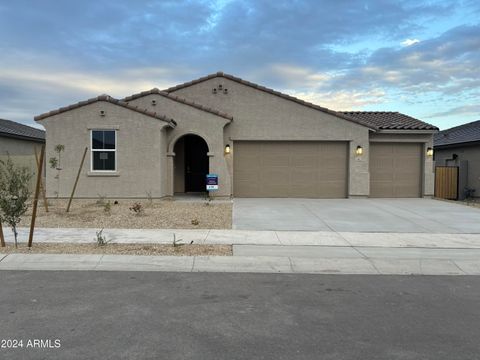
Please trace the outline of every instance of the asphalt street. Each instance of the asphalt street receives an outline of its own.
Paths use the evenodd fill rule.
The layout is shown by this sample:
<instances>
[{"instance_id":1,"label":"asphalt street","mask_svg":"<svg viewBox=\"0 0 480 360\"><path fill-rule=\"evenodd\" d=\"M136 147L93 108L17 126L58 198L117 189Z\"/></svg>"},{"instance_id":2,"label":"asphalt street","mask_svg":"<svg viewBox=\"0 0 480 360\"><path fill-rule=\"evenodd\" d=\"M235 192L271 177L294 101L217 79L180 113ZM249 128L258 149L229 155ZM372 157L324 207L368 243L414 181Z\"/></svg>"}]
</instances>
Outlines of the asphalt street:
<instances>
[{"instance_id":1,"label":"asphalt street","mask_svg":"<svg viewBox=\"0 0 480 360\"><path fill-rule=\"evenodd\" d=\"M480 352L480 276L412 276L203 273L51 271L0 271L0 345L12 347L12 340L23 341L23 346L15 349L0 348L0 359L277 359L403 359L422 359L449 360L478 359Z\"/></svg>"}]
</instances>

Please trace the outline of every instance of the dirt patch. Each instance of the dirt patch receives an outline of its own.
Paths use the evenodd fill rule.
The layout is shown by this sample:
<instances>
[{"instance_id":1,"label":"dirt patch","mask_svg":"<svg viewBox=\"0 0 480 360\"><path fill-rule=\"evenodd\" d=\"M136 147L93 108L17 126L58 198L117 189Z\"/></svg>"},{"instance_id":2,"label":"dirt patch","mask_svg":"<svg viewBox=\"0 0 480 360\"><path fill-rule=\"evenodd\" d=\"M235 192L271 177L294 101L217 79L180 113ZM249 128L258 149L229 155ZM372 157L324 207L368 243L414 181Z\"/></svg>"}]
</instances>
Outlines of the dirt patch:
<instances>
[{"instance_id":1,"label":"dirt patch","mask_svg":"<svg viewBox=\"0 0 480 360\"><path fill-rule=\"evenodd\" d=\"M96 254L129 255L187 256L232 256L232 245L203 245L187 244L174 247L166 244L108 244L104 246L98 246L95 244L76 244L42 243L38 243L33 245L30 249L24 244L20 245L17 249L11 245L0 249L1 254L23 253L64 254Z\"/></svg>"},{"instance_id":2,"label":"dirt patch","mask_svg":"<svg viewBox=\"0 0 480 360\"><path fill-rule=\"evenodd\" d=\"M69 213L64 212L68 203L63 200L50 200L49 213L45 212L42 201L39 201L36 223L36 227L95 228L121 228L144 229L173 229L177 228L190 229L232 229L232 204L228 202L188 202L161 200L153 201L118 200L118 205L114 201L74 200ZM19 225L26 227L30 226L31 216L31 206ZM141 204L141 211L137 213L131 209L135 203Z\"/></svg>"}]
</instances>

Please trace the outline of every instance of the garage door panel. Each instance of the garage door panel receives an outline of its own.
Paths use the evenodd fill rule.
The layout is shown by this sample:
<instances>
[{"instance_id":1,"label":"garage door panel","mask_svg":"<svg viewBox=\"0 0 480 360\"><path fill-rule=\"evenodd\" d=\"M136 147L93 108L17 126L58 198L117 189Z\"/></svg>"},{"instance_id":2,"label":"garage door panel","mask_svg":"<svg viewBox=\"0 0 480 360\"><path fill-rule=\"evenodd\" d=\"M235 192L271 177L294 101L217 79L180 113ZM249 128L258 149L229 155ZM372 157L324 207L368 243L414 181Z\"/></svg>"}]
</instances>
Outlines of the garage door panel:
<instances>
[{"instance_id":1,"label":"garage door panel","mask_svg":"<svg viewBox=\"0 0 480 360\"><path fill-rule=\"evenodd\" d=\"M398 197L403 197L408 196L409 193L411 195L410 196L414 197L418 196L418 189L415 185L407 184L399 184L394 186L394 194Z\"/></svg>"},{"instance_id":2,"label":"garage door panel","mask_svg":"<svg viewBox=\"0 0 480 360\"><path fill-rule=\"evenodd\" d=\"M247 194L254 193L258 193L259 191L258 185L249 180L250 181L238 181L238 196L241 197L245 197L249 195Z\"/></svg>"},{"instance_id":3,"label":"garage door panel","mask_svg":"<svg viewBox=\"0 0 480 360\"><path fill-rule=\"evenodd\" d=\"M291 179L288 180L293 184L304 184L302 185L309 184L316 184L318 181L318 174L316 170L317 169L307 168L295 168L293 173L290 173Z\"/></svg>"},{"instance_id":4,"label":"garage door panel","mask_svg":"<svg viewBox=\"0 0 480 360\"><path fill-rule=\"evenodd\" d=\"M340 169L325 169L325 171L319 172L318 177L320 182L321 181L335 181L339 182L343 184L345 182L343 181L346 176L346 172L345 172Z\"/></svg>"},{"instance_id":5,"label":"garage door panel","mask_svg":"<svg viewBox=\"0 0 480 360\"><path fill-rule=\"evenodd\" d=\"M336 181L322 181L324 182L320 182L319 186L317 188L318 197L321 198L338 198L345 197L345 189L344 184L340 183Z\"/></svg>"},{"instance_id":6,"label":"garage door panel","mask_svg":"<svg viewBox=\"0 0 480 360\"><path fill-rule=\"evenodd\" d=\"M416 158L418 155L418 146L411 146L411 144L397 144L395 147L395 154L399 156L406 157L410 156L412 158Z\"/></svg>"},{"instance_id":7,"label":"garage door panel","mask_svg":"<svg viewBox=\"0 0 480 360\"><path fill-rule=\"evenodd\" d=\"M275 155L267 154L269 155L265 155L262 157L260 159L261 166L266 166L264 165L275 167L284 167L288 166L289 159L289 155ZM256 156L261 156L261 154L260 154Z\"/></svg>"},{"instance_id":8,"label":"garage door panel","mask_svg":"<svg viewBox=\"0 0 480 360\"><path fill-rule=\"evenodd\" d=\"M419 197L421 194L422 162L422 145L418 143L370 143L370 197Z\"/></svg>"},{"instance_id":9,"label":"garage door panel","mask_svg":"<svg viewBox=\"0 0 480 360\"><path fill-rule=\"evenodd\" d=\"M391 182L394 180L394 176L395 176L394 172L382 171L378 171L374 173L371 173L371 178L372 176L374 180L371 181L373 182L383 182L387 181Z\"/></svg>"},{"instance_id":10,"label":"garage door panel","mask_svg":"<svg viewBox=\"0 0 480 360\"><path fill-rule=\"evenodd\" d=\"M317 194L316 186L312 185L308 186L298 185L290 190L289 195L289 197L307 198L318 197Z\"/></svg>"},{"instance_id":11,"label":"garage door panel","mask_svg":"<svg viewBox=\"0 0 480 360\"><path fill-rule=\"evenodd\" d=\"M260 179L258 171L253 174L249 171L243 171L237 170L236 175L236 181L249 181L254 180L254 182L258 183Z\"/></svg>"},{"instance_id":12,"label":"garage door panel","mask_svg":"<svg viewBox=\"0 0 480 360\"><path fill-rule=\"evenodd\" d=\"M315 164L318 160L318 156L314 155L310 154L312 153L306 154L302 154L294 153L290 156L291 166L296 167L312 167L312 164Z\"/></svg>"},{"instance_id":13,"label":"garage door panel","mask_svg":"<svg viewBox=\"0 0 480 360\"><path fill-rule=\"evenodd\" d=\"M289 184L289 177L290 173L288 167L270 167L266 169L259 169L260 179L263 183L278 184Z\"/></svg>"},{"instance_id":14,"label":"garage door panel","mask_svg":"<svg viewBox=\"0 0 480 360\"><path fill-rule=\"evenodd\" d=\"M323 198L343 198L347 196L348 156L348 144L344 142L290 142L282 141L274 142L262 141L256 142L240 141L234 143L234 195L238 197L300 197ZM256 164L245 161L253 157L254 153L257 160ZM248 151L249 157L244 156L244 151ZM248 184L248 181L256 182L256 185Z\"/></svg>"},{"instance_id":15,"label":"garage door panel","mask_svg":"<svg viewBox=\"0 0 480 360\"><path fill-rule=\"evenodd\" d=\"M374 181L371 182L370 196L373 197L396 197L393 195L394 191L392 182Z\"/></svg>"}]
</instances>

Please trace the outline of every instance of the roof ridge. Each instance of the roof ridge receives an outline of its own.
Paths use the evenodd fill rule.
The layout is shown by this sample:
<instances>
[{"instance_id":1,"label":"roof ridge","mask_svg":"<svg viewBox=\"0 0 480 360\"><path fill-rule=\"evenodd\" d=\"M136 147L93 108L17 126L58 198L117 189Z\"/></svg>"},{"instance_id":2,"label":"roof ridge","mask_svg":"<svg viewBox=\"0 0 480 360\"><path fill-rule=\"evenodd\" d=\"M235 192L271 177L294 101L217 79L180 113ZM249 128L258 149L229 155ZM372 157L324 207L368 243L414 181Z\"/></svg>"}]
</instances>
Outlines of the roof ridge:
<instances>
[{"instance_id":1,"label":"roof ridge","mask_svg":"<svg viewBox=\"0 0 480 360\"><path fill-rule=\"evenodd\" d=\"M337 111L340 113L400 113L397 111L376 111L372 110L374 111Z\"/></svg>"},{"instance_id":2,"label":"roof ridge","mask_svg":"<svg viewBox=\"0 0 480 360\"><path fill-rule=\"evenodd\" d=\"M39 121L51 116L55 115L78 108L87 105L100 101L104 101L127 108L127 109L138 112L145 115L167 122L173 127L177 124L173 119L169 118L164 115L161 115L147 109L141 109L136 106L127 103L121 100L116 99L106 94L102 94L102 95L82 101L41 114L34 117L34 121Z\"/></svg>"},{"instance_id":3,"label":"roof ridge","mask_svg":"<svg viewBox=\"0 0 480 360\"><path fill-rule=\"evenodd\" d=\"M126 97L121 100L127 103L132 100L145 96L149 95L156 94L193 107L203 111L208 112L221 117L231 120L233 120L233 116L230 115L224 112L222 112L216 109L212 108L206 106L173 94L171 94L163 90L159 90L159 89L155 87L150 90L148 90L135 94Z\"/></svg>"},{"instance_id":4,"label":"roof ridge","mask_svg":"<svg viewBox=\"0 0 480 360\"><path fill-rule=\"evenodd\" d=\"M377 127L361 120L349 117L349 116L321 106L316 104L311 103L281 92L240 78L220 71L188 82L186 82L163 90L168 93L202 82L218 77L222 77L254 88L258 90L263 91L300 104L338 117L367 127L377 131Z\"/></svg>"}]
</instances>

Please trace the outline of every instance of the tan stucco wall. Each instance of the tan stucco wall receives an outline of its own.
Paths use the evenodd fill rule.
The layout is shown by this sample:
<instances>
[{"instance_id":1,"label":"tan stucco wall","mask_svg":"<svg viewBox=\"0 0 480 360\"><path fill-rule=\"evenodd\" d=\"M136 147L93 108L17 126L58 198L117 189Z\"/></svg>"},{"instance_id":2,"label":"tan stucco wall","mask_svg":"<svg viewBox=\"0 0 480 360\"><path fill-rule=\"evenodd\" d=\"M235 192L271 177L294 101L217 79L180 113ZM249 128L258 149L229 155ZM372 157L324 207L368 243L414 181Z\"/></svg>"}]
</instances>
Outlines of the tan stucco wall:
<instances>
[{"instance_id":1,"label":"tan stucco wall","mask_svg":"<svg viewBox=\"0 0 480 360\"><path fill-rule=\"evenodd\" d=\"M383 133L379 132L370 134L370 142L406 142L421 143L422 145L423 176L422 189L423 196L428 197L433 196L434 192L434 165L433 158L426 155L428 147L433 147L433 134L430 133L426 134L411 134L405 133L399 134Z\"/></svg>"},{"instance_id":2,"label":"tan stucco wall","mask_svg":"<svg viewBox=\"0 0 480 360\"><path fill-rule=\"evenodd\" d=\"M177 125L174 129L168 129L167 134L166 146L167 154L167 165L164 180L167 184L166 195L173 196L175 188L174 172L174 159L175 155L174 148L176 141L186 134L194 134L203 138L207 143L209 150L209 172L218 174L219 178L219 190L211 195L221 197L227 197L231 195L231 176L227 169L227 161L224 154L224 128L230 121L230 120L178 102L168 98L155 94L151 94L128 102L132 105L151 110L174 119ZM156 100L156 105L152 106L152 100Z\"/></svg>"},{"instance_id":3,"label":"tan stucco wall","mask_svg":"<svg viewBox=\"0 0 480 360\"><path fill-rule=\"evenodd\" d=\"M0 155L7 155L8 152L12 156L34 156L35 152L35 148L39 154L42 144L43 143L7 137L0 136Z\"/></svg>"},{"instance_id":4,"label":"tan stucco wall","mask_svg":"<svg viewBox=\"0 0 480 360\"><path fill-rule=\"evenodd\" d=\"M439 166L459 166L460 162L467 161L467 170L466 183L465 185L476 190L474 194L475 197L480 197L480 146L463 146L441 149L435 148L435 164ZM447 159L452 159L453 154L458 154L457 160L446 162ZM459 192L463 192L463 188L459 188Z\"/></svg>"},{"instance_id":5,"label":"tan stucco wall","mask_svg":"<svg viewBox=\"0 0 480 360\"><path fill-rule=\"evenodd\" d=\"M30 187L32 191L34 188L37 170L37 165L35 155L35 149L40 156L40 154L42 143L7 137L0 136L0 160L6 161L9 156L17 166L27 167L32 175L33 175L30 182Z\"/></svg>"},{"instance_id":6,"label":"tan stucco wall","mask_svg":"<svg viewBox=\"0 0 480 360\"><path fill-rule=\"evenodd\" d=\"M146 198L149 191L153 197L161 197L165 195L166 186L163 182L166 163L166 132L164 128L169 125L165 122L104 101L101 101L44 119L40 122L46 129L46 159L55 156L54 147L58 144L65 144L65 150L61 155L61 168L59 182L55 177L58 171L47 166L47 197L56 197L56 191L61 199L70 195L85 147L89 148L81 174L75 196L79 198L94 198L100 195L112 198ZM117 172L113 174L103 175L91 173L90 129L117 129ZM100 116L100 110L105 110L105 116Z\"/></svg>"},{"instance_id":7,"label":"tan stucco wall","mask_svg":"<svg viewBox=\"0 0 480 360\"><path fill-rule=\"evenodd\" d=\"M232 148L232 153L227 158L229 177L233 174L233 164L232 157L236 155L233 140L309 140L326 141L330 140L350 142L349 159L349 196L367 196L369 192L368 151L368 140L369 130L365 127L279 97L224 78L214 78L177 91L176 95L225 112L235 117L233 122L225 127L224 140L225 144L229 143ZM229 91L227 95L222 92L212 94L212 89L220 84ZM355 157L354 150L358 145L364 146L364 155L360 157Z\"/></svg>"}]
</instances>

